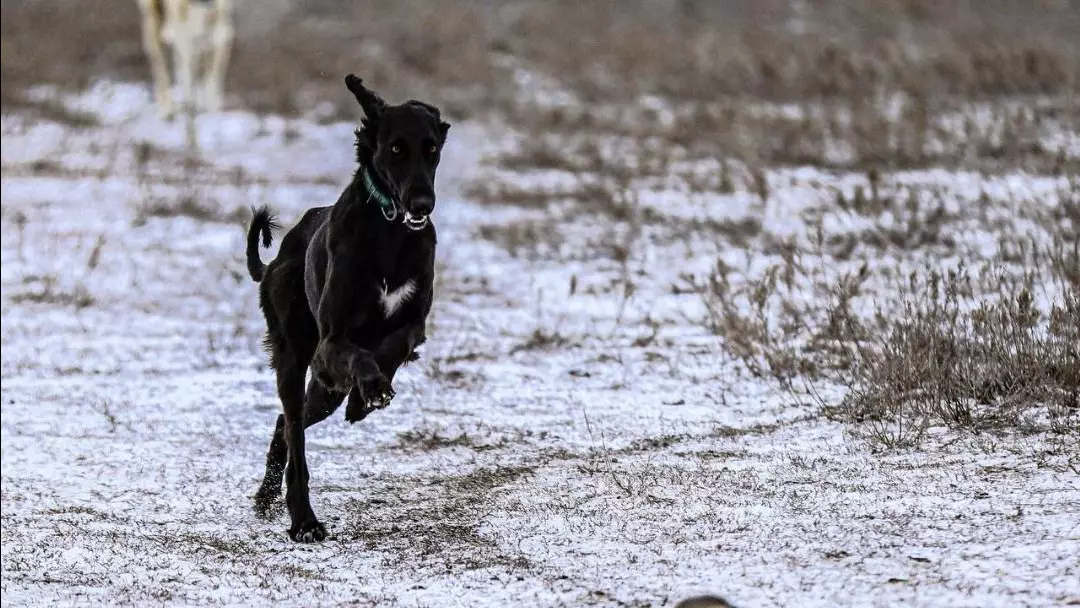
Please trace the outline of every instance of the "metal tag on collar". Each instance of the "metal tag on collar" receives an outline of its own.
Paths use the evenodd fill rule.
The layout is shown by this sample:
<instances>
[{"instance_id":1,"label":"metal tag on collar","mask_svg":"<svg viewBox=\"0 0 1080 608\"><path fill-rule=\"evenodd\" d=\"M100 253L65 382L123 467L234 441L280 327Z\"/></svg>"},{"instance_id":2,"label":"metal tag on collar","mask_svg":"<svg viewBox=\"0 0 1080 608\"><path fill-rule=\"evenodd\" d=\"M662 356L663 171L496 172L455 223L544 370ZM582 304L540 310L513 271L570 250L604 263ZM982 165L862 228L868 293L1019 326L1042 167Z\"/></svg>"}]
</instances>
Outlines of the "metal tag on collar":
<instances>
[{"instance_id":1,"label":"metal tag on collar","mask_svg":"<svg viewBox=\"0 0 1080 608\"><path fill-rule=\"evenodd\" d=\"M380 204L380 210L385 219L389 222L395 221L399 215L397 206L392 204L389 207L389 213L387 206Z\"/></svg>"}]
</instances>

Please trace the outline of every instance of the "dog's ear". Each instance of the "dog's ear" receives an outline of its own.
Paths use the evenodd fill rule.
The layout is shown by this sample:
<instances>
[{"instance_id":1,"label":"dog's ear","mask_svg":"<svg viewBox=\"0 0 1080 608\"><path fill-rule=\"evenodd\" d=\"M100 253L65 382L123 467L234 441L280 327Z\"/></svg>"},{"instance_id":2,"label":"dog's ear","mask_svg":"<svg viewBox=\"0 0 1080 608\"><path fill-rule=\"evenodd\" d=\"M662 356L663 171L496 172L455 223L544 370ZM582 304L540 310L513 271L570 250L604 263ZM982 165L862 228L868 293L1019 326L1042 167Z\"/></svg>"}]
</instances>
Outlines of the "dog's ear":
<instances>
[{"instance_id":1,"label":"dog's ear","mask_svg":"<svg viewBox=\"0 0 1080 608\"><path fill-rule=\"evenodd\" d=\"M387 105L385 101L376 94L368 89L364 86L362 80L353 74L348 74L345 78L345 84L349 91L352 92L364 111L366 117L372 120L378 120L386 109Z\"/></svg>"}]
</instances>

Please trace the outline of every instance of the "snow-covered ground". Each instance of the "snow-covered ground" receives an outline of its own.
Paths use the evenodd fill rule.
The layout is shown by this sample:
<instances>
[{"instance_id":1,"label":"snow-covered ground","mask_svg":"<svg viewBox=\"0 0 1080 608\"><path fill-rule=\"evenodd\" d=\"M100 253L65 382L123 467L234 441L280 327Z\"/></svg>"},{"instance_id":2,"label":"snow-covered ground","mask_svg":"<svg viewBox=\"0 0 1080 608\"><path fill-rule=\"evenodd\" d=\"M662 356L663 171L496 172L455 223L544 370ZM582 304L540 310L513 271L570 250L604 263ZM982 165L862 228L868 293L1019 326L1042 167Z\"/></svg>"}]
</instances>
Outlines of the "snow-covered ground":
<instances>
[{"instance_id":1,"label":"snow-covered ground","mask_svg":"<svg viewBox=\"0 0 1080 608\"><path fill-rule=\"evenodd\" d=\"M1077 458L1044 449L1043 437L936 437L921 451L875 453L841 424L823 419L816 404L748 376L702 322L702 297L673 288L684 274L706 272L724 255L733 266L753 266L749 256L692 242L651 243L632 268L587 252L589 225L565 227L565 247L583 246L560 263L511 254L478 234L482 227L522 221L536 212L480 204L464 194L486 151L507 137L494 125L455 123L438 177L439 285L423 360L399 373L393 405L354 426L338 415L308 431L313 505L332 537L320 545L295 545L285 536L286 518L261 522L251 508L278 404L260 341L264 326L242 259L246 207L269 202L289 224L307 207L333 202L353 171L352 127L231 112L199 118L202 163L183 171L182 127L158 122L142 87L103 84L69 105L97 116L101 125L80 128L13 115L2 118L2 598L5 605L166 604L170 605L667 606L688 595L714 592L741 606L1040 606L1080 604L1080 482ZM765 222L780 235L809 198L851 188L845 177L798 170L775 174ZM986 191L1065 192L1063 179L929 174L907 177L942 184L973 200ZM652 192L641 201L662 210L680 195ZM626 272L636 273L632 295L618 285Z\"/></svg>"}]
</instances>

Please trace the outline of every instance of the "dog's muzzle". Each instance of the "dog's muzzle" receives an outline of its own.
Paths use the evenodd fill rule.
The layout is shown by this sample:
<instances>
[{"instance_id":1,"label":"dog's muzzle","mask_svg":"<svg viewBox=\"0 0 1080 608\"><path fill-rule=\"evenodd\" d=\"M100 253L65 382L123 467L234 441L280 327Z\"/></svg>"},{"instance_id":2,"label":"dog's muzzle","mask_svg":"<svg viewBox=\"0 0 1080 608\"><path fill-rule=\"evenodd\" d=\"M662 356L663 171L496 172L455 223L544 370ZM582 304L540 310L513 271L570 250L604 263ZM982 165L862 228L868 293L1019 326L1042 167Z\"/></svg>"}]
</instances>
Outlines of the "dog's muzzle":
<instances>
[{"instance_id":1,"label":"dog's muzzle","mask_svg":"<svg viewBox=\"0 0 1080 608\"><path fill-rule=\"evenodd\" d=\"M413 215L407 211L404 214L404 223L407 228L411 230L416 231L423 229L428 223L429 219L429 215Z\"/></svg>"}]
</instances>

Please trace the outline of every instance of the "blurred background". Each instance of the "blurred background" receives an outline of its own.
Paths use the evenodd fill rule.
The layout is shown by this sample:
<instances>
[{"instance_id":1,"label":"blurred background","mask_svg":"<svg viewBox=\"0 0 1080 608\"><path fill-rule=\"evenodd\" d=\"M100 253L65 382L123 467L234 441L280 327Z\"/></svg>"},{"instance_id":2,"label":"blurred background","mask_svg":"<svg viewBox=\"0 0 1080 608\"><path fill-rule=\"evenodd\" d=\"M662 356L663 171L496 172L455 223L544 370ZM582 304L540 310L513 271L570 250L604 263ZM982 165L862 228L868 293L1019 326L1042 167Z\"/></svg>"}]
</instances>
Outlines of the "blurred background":
<instances>
[{"instance_id":1,"label":"blurred background","mask_svg":"<svg viewBox=\"0 0 1080 608\"><path fill-rule=\"evenodd\" d=\"M354 114L339 90L341 74L356 70L395 97L412 96L437 100L461 118L501 110L519 91L514 69L523 68L593 100L626 100L646 93L681 99L712 101L727 97L790 101L817 99L864 99L883 88L910 92L923 100L943 94L985 99L1000 95L1054 94L1075 90L1080 9L1074 0L1003 0L940 2L926 0L815 1L811 0L596 0L588 2L513 0L438 2L431 0L235 0L236 41L226 87L230 107L290 115L302 114L320 100L333 102L346 117ZM4 108L24 102L22 92L29 85L47 83L78 91L97 79L149 81L149 71L141 46L139 15L134 3L117 0L24 0L3 5L2 70Z\"/></svg>"}]
</instances>

